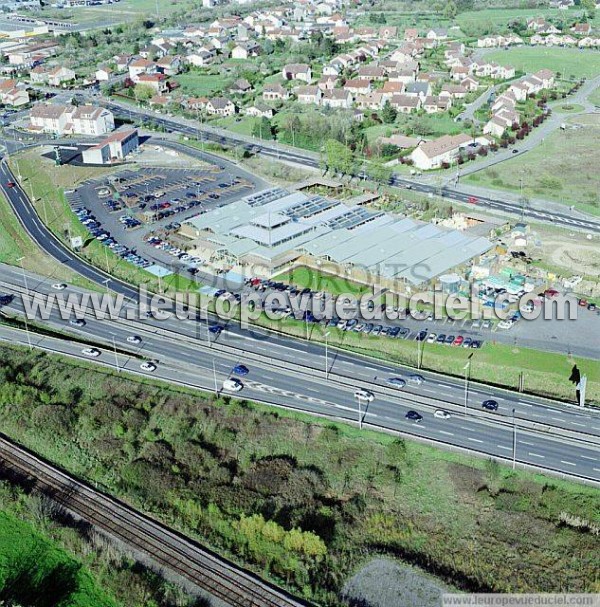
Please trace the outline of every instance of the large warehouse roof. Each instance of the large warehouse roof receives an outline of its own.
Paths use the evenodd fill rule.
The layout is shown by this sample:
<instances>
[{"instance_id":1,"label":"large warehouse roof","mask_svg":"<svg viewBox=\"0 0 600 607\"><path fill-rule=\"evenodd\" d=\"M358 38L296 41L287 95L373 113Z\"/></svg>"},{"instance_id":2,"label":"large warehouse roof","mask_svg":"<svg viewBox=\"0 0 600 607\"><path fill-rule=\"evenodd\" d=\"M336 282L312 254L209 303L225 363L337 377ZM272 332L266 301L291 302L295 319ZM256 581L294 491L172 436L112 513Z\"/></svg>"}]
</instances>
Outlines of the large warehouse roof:
<instances>
[{"instance_id":1,"label":"large warehouse roof","mask_svg":"<svg viewBox=\"0 0 600 607\"><path fill-rule=\"evenodd\" d=\"M274 188L245 197L238 201L190 219L187 223L196 229L201 238L213 248L228 252L243 262L245 256L270 261L283 258L288 259L306 254L344 265L364 268L375 274L404 279L414 284L423 283L489 250L492 245L489 240L471 236L407 218L400 219L381 212L374 212L358 206L351 207L337 201L317 196L310 197L298 192L289 192L281 188Z\"/></svg>"}]
</instances>

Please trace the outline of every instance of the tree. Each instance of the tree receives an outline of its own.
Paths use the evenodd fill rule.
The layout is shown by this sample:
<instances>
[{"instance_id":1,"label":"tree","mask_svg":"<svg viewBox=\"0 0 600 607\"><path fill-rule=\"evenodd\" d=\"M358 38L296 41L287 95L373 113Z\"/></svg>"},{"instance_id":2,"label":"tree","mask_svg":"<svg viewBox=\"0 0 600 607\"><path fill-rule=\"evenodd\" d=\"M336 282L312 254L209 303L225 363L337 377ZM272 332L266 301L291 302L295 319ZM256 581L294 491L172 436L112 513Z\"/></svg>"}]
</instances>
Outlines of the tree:
<instances>
[{"instance_id":1,"label":"tree","mask_svg":"<svg viewBox=\"0 0 600 607\"><path fill-rule=\"evenodd\" d=\"M270 120L263 116L260 120L256 120L253 127L252 134L254 136L263 139L272 139L273 132L272 131L272 126Z\"/></svg>"},{"instance_id":2,"label":"tree","mask_svg":"<svg viewBox=\"0 0 600 607\"><path fill-rule=\"evenodd\" d=\"M443 15L448 19L452 19L457 16L456 15L458 11L457 6L454 0L449 0L445 5L443 11Z\"/></svg>"},{"instance_id":3,"label":"tree","mask_svg":"<svg viewBox=\"0 0 600 607\"><path fill-rule=\"evenodd\" d=\"M594 19L596 9L595 0L581 0L581 7L586 11L588 19L590 20Z\"/></svg>"},{"instance_id":4,"label":"tree","mask_svg":"<svg viewBox=\"0 0 600 607\"><path fill-rule=\"evenodd\" d=\"M332 139L328 139L325 143L324 150L325 161L326 167L344 174L349 174L353 173L354 163L352 152L348 147L336 140Z\"/></svg>"},{"instance_id":5,"label":"tree","mask_svg":"<svg viewBox=\"0 0 600 607\"><path fill-rule=\"evenodd\" d=\"M397 115L397 111L390 103L387 99L382 110L382 118L385 124L389 124L393 123L396 119Z\"/></svg>"},{"instance_id":6,"label":"tree","mask_svg":"<svg viewBox=\"0 0 600 607\"><path fill-rule=\"evenodd\" d=\"M139 84L135 86L134 92L136 100L142 102L149 100L150 98L154 96L154 89L148 85Z\"/></svg>"}]
</instances>

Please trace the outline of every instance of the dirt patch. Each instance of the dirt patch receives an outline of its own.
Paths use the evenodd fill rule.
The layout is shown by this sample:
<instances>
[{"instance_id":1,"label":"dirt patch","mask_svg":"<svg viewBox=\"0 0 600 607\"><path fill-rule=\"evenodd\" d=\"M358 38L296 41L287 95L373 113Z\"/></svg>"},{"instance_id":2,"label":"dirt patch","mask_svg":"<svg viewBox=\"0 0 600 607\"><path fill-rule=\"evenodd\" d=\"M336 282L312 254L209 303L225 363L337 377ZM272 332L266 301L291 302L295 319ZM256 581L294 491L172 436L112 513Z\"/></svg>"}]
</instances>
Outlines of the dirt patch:
<instances>
[{"instance_id":1,"label":"dirt patch","mask_svg":"<svg viewBox=\"0 0 600 607\"><path fill-rule=\"evenodd\" d=\"M351 578L343 588L341 600L350 607L420 607L439 606L441 602L441 595L451 590L412 566L382 558L378 558L370 562Z\"/></svg>"},{"instance_id":2,"label":"dirt patch","mask_svg":"<svg viewBox=\"0 0 600 607\"><path fill-rule=\"evenodd\" d=\"M591 242L588 244L568 244L548 241L544 243L544 249L549 253L551 262L554 265L565 268L565 270L571 272L576 268L578 273L590 276L600 276L600 248L597 243Z\"/></svg>"}]
</instances>

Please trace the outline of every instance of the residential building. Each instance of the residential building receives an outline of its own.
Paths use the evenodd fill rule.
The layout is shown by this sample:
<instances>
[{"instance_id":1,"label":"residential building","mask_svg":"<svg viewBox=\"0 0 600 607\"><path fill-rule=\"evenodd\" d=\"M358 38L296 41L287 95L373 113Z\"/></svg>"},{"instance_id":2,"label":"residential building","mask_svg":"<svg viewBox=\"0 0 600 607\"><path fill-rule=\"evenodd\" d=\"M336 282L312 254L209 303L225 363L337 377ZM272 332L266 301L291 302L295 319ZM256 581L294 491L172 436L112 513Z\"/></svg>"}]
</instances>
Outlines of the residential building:
<instances>
[{"instance_id":1,"label":"residential building","mask_svg":"<svg viewBox=\"0 0 600 607\"><path fill-rule=\"evenodd\" d=\"M206 106L206 112L211 115L216 115L224 117L231 116L235 114L237 110L236 105L230 100L226 98L222 97L210 98Z\"/></svg>"},{"instance_id":2,"label":"residential building","mask_svg":"<svg viewBox=\"0 0 600 607\"><path fill-rule=\"evenodd\" d=\"M300 80L304 81L308 84L310 84L312 80L312 71L309 65L305 64L289 64L284 66L282 70L282 77L286 80Z\"/></svg>"},{"instance_id":3,"label":"residential building","mask_svg":"<svg viewBox=\"0 0 600 607\"><path fill-rule=\"evenodd\" d=\"M58 87L66 83L74 81L76 77L75 70L62 66L52 69L48 74L48 83L50 86L54 86Z\"/></svg>"},{"instance_id":4,"label":"residential building","mask_svg":"<svg viewBox=\"0 0 600 607\"><path fill-rule=\"evenodd\" d=\"M286 88L279 84L265 84L263 88L263 92L262 94L263 100L270 101L278 101L285 100L289 99L289 93Z\"/></svg>"},{"instance_id":5,"label":"residential building","mask_svg":"<svg viewBox=\"0 0 600 607\"><path fill-rule=\"evenodd\" d=\"M445 135L437 139L423 143L416 148L411 154L411 158L415 166L422 170L428 170L441 167L443 163L451 164L458 156L461 150L475 141L470 135L464 134L458 135Z\"/></svg>"}]
</instances>

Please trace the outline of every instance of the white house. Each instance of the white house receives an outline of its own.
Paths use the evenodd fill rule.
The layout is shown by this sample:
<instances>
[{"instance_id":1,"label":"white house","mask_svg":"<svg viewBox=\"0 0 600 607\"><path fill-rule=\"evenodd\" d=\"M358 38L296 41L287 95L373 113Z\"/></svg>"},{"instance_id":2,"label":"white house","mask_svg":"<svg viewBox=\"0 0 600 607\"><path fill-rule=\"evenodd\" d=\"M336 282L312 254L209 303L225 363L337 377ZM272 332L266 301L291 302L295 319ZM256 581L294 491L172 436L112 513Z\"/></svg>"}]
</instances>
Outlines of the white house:
<instances>
[{"instance_id":1,"label":"white house","mask_svg":"<svg viewBox=\"0 0 600 607\"><path fill-rule=\"evenodd\" d=\"M411 158L415 166L422 170L428 170L441 167L443 163L451 164L458 156L461 150L475 141L470 135L464 134L456 135L445 135L437 139L423 143L416 148L411 154Z\"/></svg>"}]
</instances>

